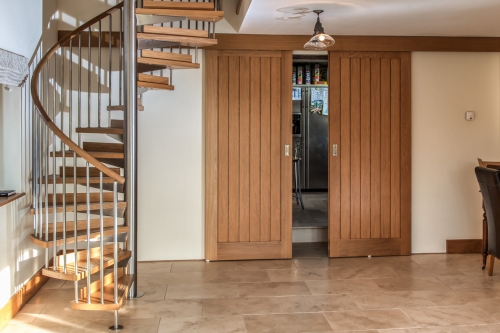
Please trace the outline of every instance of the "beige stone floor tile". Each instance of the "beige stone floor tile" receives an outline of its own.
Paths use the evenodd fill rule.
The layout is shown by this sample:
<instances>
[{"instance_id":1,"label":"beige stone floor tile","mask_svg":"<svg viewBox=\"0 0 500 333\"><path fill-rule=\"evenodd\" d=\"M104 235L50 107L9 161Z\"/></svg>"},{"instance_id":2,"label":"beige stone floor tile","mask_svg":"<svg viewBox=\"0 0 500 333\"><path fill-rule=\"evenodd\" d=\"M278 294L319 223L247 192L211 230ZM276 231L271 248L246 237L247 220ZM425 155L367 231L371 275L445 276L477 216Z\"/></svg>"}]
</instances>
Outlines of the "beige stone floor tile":
<instances>
[{"instance_id":1,"label":"beige stone floor tile","mask_svg":"<svg viewBox=\"0 0 500 333\"><path fill-rule=\"evenodd\" d=\"M351 296L355 303L362 309L387 309L407 307L421 307L436 306L436 304L428 299L426 293L422 291L398 291L394 292L382 292L353 295Z\"/></svg>"},{"instance_id":2,"label":"beige stone floor tile","mask_svg":"<svg viewBox=\"0 0 500 333\"><path fill-rule=\"evenodd\" d=\"M490 300L494 302L497 301L500 303L500 299L498 291L494 290L482 289L472 289L468 290L454 290L432 291L427 291L423 292L426 298L433 302L437 306L465 305L479 305Z\"/></svg>"},{"instance_id":3,"label":"beige stone floor tile","mask_svg":"<svg viewBox=\"0 0 500 333\"><path fill-rule=\"evenodd\" d=\"M234 262L206 262L201 260L199 261L174 261L172 264L171 272L199 272L217 270L234 270Z\"/></svg>"},{"instance_id":4,"label":"beige stone floor tile","mask_svg":"<svg viewBox=\"0 0 500 333\"><path fill-rule=\"evenodd\" d=\"M396 328L403 328L416 327L412 320L405 315L406 314L399 309L389 309L385 310L361 310L341 312L325 312L326 317L334 331L365 330Z\"/></svg>"},{"instance_id":5,"label":"beige stone floor tile","mask_svg":"<svg viewBox=\"0 0 500 333\"><path fill-rule=\"evenodd\" d=\"M110 311L87 311L75 310L71 308L71 302L67 302L64 304L47 304L40 313L34 320L32 323L44 325L56 324L63 325L83 325L90 321L97 320L104 320L113 323L114 313Z\"/></svg>"},{"instance_id":6,"label":"beige stone floor tile","mask_svg":"<svg viewBox=\"0 0 500 333\"><path fill-rule=\"evenodd\" d=\"M366 266L367 265L384 266L388 266L393 267L391 266L409 265L413 264L413 262L411 258L411 256L386 256L384 257L377 257L365 258L367 257L359 258L356 259L363 259Z\"/></svg>"},{"instance_id":7,"label":"beige stone floor tile","mask_svg":"<svg viewBox=\"0 0 500 333\"><path fill-rule=\"evenodd\" d=\"M276 282L304 281L311 280L325 280L336 279L339 274L329 269L308 269L306 270L268 270L267 272L271 281Z\"/></svg>"},{"instance_id":8,"label":"beige stone floor tile","mask_svg":"<svg viewBox=\"0 0 500 333\"><path fill-rule=\"evenodd\" d=\"M322 313L296 313L294 314L281 314L259 315L245 315L244 318L247 333L280 333L325 332L333 332L328 322Z\"/></svg>"},{"instance_id":9,"label":"beige stone floor tile","mask_svg":"<svg viewBox=\"0 0 500 333\"><path fill-rule=\"evenodd\" d=\"M65 283L67 281L63 280L60 280L52 278L51 278L41 287L42 291L44 289L58 289L62 287Z\"/></svg>"},{"instance_id":10,"label":"beige stone floor tile","mask_svg":"<svg viewBox=\"0 0 500 333\"><path fill-rule=\"evenodd\" d=\"M158 333L185 333L189 332L198 333L245 333L245 324L242 316L214 316L210 317L198 317L176 318L162 318L159 326Z\"/></svg>"},{"instance_id":11,"label":"beige stone floor tile","mask_svg":"<svg viewBox=\"0 0 500 333\"><path fill-rule=\"evenodd\" d=\"M295 259L292 259L292 263L294 264L296 270L297 269L303 270L314 269L328 269L329 267L330 259L326 258L299 258Z\"/></svg>"},{"instance_id":12,"label":"beige stone floor tile","mask_svg":"<svg viewBox=\"0 0 500 333\"><path fill-rule=\"evenodd\" d=\"M169 273L172 267L172 262L166 261L153 261L151 262L138 262L137 267L137 271L143 273Z\"/></svg>"},{"instance_id":13,"label":"beige stone floor tile","mask_svg":"<svg viewBox=\"0 0 500 333\"><path fill-rule=\"evenodd\" d=\"M399 277L398 273L394 271L394 269L388 266L381 266L375 265L377 266L357 267L333 268L329 269L335 274L336 279L365 279L386 278L390 278Z\"/></svg>"},{"instance_id":14,"label":"beige stone floor tile","mask_svg":"<svg viewBox=\"0 0 500 333\"><path fill-rule=\"evenodd\" d=\"M203 300L203 316L239 315L248 314L259 314L282 313L278 297L250 297L248 298L238 298L230 299L232 298L220 299L207 299Z\"/></svg>"},{"instance_id":15,"label":"beige stone floor tile","mask_svg":"<svg viewBox=\"0 0 500 333\"><path fill-rule=\"evenodd\" d=\"M161 285L155 286L145 285L141 284L141 280L138 280L138 291L139 291L145 294L139 299L148 301L153 300L161 300L165 299L166 289L167 291L167 285Z\"/></svg>"},{"instance_id":16,"label":"beige stone floor tile","mask_svg":"<svg viewBox=\"0 0 500 333\"><path fill-rule=\"evenodd\" d=\"M446 276L438 277L438 279L447 285L452 289L500 289L500 275L491 277L487 276L482 276L480 277L472 275L464 275L462 276Z\"/></svg>"},{"instance_id":17,"label":"beige stone floor tile","mask_svg":"<svg viewBox=\"0 0 500 333\"><path fill-rule=\"evenodd\" d=\"M74 327L70 324L65 324L53 323L49 324L45 323L23 323L19 322L15 323L10 321L1 331L3 333L68 333Z\"/></svg>"},{"instance_id":18,"label":"beige stone floor tile","mask_svg":"<svg viewBox=\"0 0 500 333\"><path fill-rule=\"evenodd\" d=\"M462 263L469 263L471 264L476 263L480 263L482 259L479 254L465 255L467 254L417 254L411 256L411 260L415 262L420 265L431 264L449 264L453 265L454 264L459 265Z\"/></svg>"},{"instance_id":19,"label":"beige stone floor tile","mask_svg":"<svg viewBox=\"0 0 500 333\"><path fill-rule=\"evenodd\" d=\"M23 323L33 322L38 315L43 309L46 305L44 304L26 304L16 315L10 322L11 323L16 323L18 322Z\"/></svg>"},{"instance_id":20,"label":"beige stone floor tile","mask_svg":"<svg viewBox=\"0 0 500 333\"><path fill-rule=\"evenodd\" d=\"M320 295L279 297L277 298L281 305L282 312L286 313L301 312L313 312L336 311L340 311L359 310L359 308L350 296L346 294L341 294L337 295Z\"/></svg>"},{"instance_id":21,"label":"beige stone floor tile","mask_svg":"<svg viewBox=\"0 0 500 333\"><path fill-rule=\"evenodd\" d=\"M165 299L193 299L216 298L234 298L239 297L238 286L237 284L221 283L204 283L200 284L183 284L169 285L166 292Z\"/></svg>"},{"instance_id":22,"label":"beige stone floor tile","mask_svg":"<svg viewBox=\"0 0 500 333\"><path fill-rule=\"evenodd\" d=\"M251 260L249 261L239 261L234 263L235 270L257 270L278 269L295 269L293 262L290 260Z\"/></svg>"},{"instance_id":23,"label":"beige stone floor tile","mask_svg":"<svg viewBox=\"0 0 500 333\"><path fill-rule=\"evenodd\" d=\"M406 265L394 266L393 268L400 276L407 277L429 277L448 276L465 275L461 271L453 267L451 267L446 265L434 264L417 265Z\"/></svg>"},{"instance_id":24,"label":"beige stone floor tile","mask_svg":"<svg viewBox=\"0 0 500 333\"><path fill-rule=\"evenodd\" d=\"M463 306L448 306L438 307L416 308L404 308L403 311L420 327L445 326L488 324L497 323L494 319L489 316L476 306L468 305Z\"/></svg>"},{"instance_id":25,"label":"beige stone floor tile","mask_svg":"<svg viewBox=\"0 0 500 333\"><path fill-rule=\"evenodd\" d=\"M255 283L242 283L238 284L239 292L241 297L267 297L280 296L303 295L310 295L311 293L308 288L305 282L300 281L298 282L277 282Z\"/></svg>"},{"instance_id":26,"label":"beige stone floor tile","mask_svg":"<svg viewBox=\"0 0 500 333\"><path fill-rule=\"evenodd\" d=\"M120 317L130 319L149 318L172 317L194 317L202 315L202 300L192 299L187 300L181 299L155 300L147 300L138 299L126 301L124 306L120 312Z\"/></svg>"},{"instance_id":27,"label":"beige stone floor tile","mask_svg":"<svg viewBox=\"0 0 500 333\"><path fill-rule=\"evenodd\" d=\"M398 329L380 330L377 332L382 333L495 333L500 332L500 324L496 324L492 325L483 325L461 326L432 327L422 328L408 329L396 330Z\"/></svg>"},{"instance_id":28,"label":"beige stone floor tile","mask_svg":"<svg viewBox=\"0 0 500 333\"><path fill-rule=\"evenodd\" d=\"M138 281L140 281L141 285L150 285L148 286L161 285L181 284L190 283L203 283L203 272L184 272L180 273L138 273Z\"/></svg>"},{"instance_id":29,"label":"beige stone floor tile","mask_svg":"<svg viewBox=\"0 0 500 333\"><path fill-rule=\"evenodd\" d=\"M129 319L119 318L119 325L123 325L123 330L119 331L124 333L128 332L139 333L157 333L159 325L160 318L146 319ZM108 327L113 325L115 321L103 320L95 320L89 322L84 325L75 326L70 332L73 333L107 333L112 332Z\"/></svg>"},{"instance_id":30,"label":"beige stone floor tile","mask_svg":"<svg viewBox=\"0 0 500 333\"><path fill-rule=\"evenodd\" d=\"M432 277L428 278L401 277L399 278L373 279L373 282L377 284L382 290L389 291L414 291L437 290L449 290L450 288L444 283L437 278ZM449 278L455 278L454 276Z\"/></svg>"},{"instance_id":31,"label":"beige stone floor tile","mask_svg":"<svg viewBox=\"0 0 500 333\"><path fill-rule=\"evenodd\" d=\"M73 300L74 300L74 289L41 289L30 299L29 304L67 304Z\"/></svg>"},{"instance_id":32,"label":"beige stone floor tile","mask_svg":"<svg viewBox=\"0 0 500 333\"><path fill-rule=\"evenodd\" d=\"M258 270L256 271L209 271L203 272L203 282L208 283L226 283L263 282L267 282L271 281L268 275L266 270Z\"/></svg>"},{"instance_id":33,"label":"beige stone floor tile","mask_svg":"<svg viewBox=\"0 0 500 333\"><path fill-rule=\"evenodd\" d=\"M349 280L335 280L313 281L306 281L307 285L311 291L312 294L340 294L345 293L354 294L371 292L375 292L381 289L370 279L353 279Z\"/></svg>"}]
</instances>

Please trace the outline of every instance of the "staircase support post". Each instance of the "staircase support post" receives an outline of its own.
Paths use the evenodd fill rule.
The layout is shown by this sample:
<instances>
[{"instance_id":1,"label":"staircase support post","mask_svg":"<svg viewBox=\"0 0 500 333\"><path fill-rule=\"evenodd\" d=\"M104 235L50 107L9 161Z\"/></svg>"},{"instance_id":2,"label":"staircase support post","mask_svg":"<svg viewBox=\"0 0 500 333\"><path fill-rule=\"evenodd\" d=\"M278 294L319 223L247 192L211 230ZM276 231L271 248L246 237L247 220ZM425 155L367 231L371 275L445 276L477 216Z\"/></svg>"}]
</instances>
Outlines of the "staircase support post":
<instances>
[{"instance_id":1,"label":"staircase support post","mask_svg":"<svg viewBox=\"0 0 500 333\"><path fill-rule=\"evenodd\" d=\"M129 226L128 249L132 252L129 267L129 272L134 275L134 281L129 291L128 298L132 299L137 297L137 69L137 56L136 33L135 8L135 0L124 0L124 80L125 110L124 115L125 123L124 134L125 154L126 186L125 197L127 205L126 214L126 222Z\"/></svg>"}]
</instances>

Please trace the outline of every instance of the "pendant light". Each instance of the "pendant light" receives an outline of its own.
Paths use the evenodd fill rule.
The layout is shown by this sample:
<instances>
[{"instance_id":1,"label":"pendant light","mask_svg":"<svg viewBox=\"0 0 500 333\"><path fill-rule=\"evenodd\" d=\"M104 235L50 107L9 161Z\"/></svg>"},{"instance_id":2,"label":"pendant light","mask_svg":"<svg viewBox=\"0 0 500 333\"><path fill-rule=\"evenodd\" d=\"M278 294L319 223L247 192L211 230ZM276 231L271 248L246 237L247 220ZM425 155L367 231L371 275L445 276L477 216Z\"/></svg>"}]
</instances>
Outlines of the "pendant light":
<instances>
[{"instance_id":1,"label":"pendant light","mask_svg":"<svg viewBox=\"0 0 500 333\"><path fill-rule=\"evenodd\" d=\"M318 15L316 24L315 24L313 37L304 45L304 48L308 50L323 50L330 46L335 45L335 40L330 36L324 33L324 29L320 21L319 15L324 11L322 10L314 10L313 12Z\"/></svg>"}]
</instances>

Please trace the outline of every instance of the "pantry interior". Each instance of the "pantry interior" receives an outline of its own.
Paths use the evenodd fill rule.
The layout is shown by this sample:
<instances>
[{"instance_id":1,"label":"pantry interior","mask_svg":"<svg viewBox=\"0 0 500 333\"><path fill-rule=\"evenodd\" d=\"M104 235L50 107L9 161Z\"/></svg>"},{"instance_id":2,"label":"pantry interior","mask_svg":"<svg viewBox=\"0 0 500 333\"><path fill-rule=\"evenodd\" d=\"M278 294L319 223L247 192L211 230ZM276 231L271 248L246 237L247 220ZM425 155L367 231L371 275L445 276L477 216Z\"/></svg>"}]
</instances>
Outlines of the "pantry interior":
<instances>
[{"instance_id":1,"label":"pantry interior","mask_svg":"<svg viewBox=\"0 0 500 333\"><path fill-rule=\"evenodd\" d=\"M292 102L293 168L292 172L294 197L293 204L293 238L294 255L313 251L327 254L328 230L328 56L327 52L316 52L312 53L294 52L293 59L292 88Z\"/></svg>"}]
</instances>

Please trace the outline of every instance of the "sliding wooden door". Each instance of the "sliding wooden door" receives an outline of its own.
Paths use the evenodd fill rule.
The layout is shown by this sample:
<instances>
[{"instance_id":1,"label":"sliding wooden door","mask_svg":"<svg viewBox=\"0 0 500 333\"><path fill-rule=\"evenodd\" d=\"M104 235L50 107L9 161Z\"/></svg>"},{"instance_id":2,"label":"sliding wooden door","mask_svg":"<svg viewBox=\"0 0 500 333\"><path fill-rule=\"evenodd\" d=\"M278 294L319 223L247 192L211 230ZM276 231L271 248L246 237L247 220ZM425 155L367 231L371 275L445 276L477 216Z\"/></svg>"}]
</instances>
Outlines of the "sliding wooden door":
<instances>
[{"instance_id":1,"label":"sliding wooden door","mask_svg":"<svg viewBox=\"0 0 500 333\"><path fill-rule=\"evenodd\" d=\"M410 53L400 52L329 52L329 94L330 103L329 136L330 149L329 174L329 252L331 257L402 255L409 255L411 251L411 146Z\"/></svg>"},{"instance_id":2,"label":"sliding wooden door","mask_svg":"<svg viewBox=\"0 0 500 333\"><path fill-rule=\"evenodd\" d=\"M206 115L205 119L206 157L206 260L219 260L291 258L292 168L291 156L285 156L285 145L291 146L292 56L291 52L269 51L239 51L207 50L205 54L206 77L205 84Z\"/></svg>"}]
</instances>

